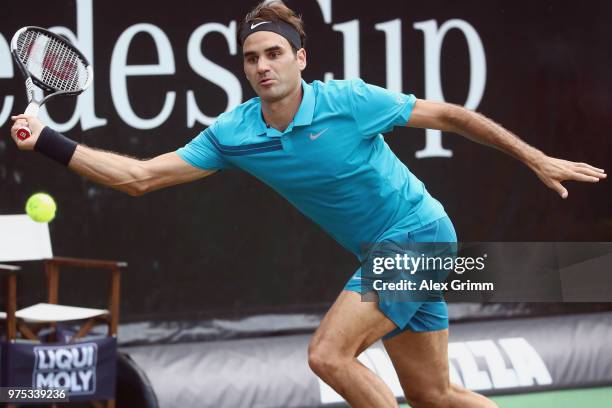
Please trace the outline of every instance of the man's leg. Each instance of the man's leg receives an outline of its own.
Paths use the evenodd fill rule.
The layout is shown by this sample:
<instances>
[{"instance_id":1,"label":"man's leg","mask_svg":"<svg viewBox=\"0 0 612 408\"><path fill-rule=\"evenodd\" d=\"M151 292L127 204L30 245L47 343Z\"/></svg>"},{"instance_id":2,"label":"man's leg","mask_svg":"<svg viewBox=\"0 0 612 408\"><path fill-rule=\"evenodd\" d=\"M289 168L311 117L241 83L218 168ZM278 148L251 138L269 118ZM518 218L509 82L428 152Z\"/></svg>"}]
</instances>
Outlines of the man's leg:
<instances>
[{"instance_id":1,"label":"man's leg","mask_svg":"<svg viewBox=\"0 0 612 408\"><path fill-rule=\"evenodd\" d=\"M396 327L378 308L376 302L362 302L361 295L355 292L343 290L324 318L314 335L309 346L309 364L312 370L324 381L340 394L353 408L366 407L375 407L380 408L397 407L396 400L391 391L382 380L357 360L357 356L369 346Z\"/></svg>"},{"instance_id":2,"label":"man's leg","mask_svg":"<svg viewBox=\"0 0 612 408\"><path fill-rule=\"evenodd\" d=\"M423 407L432 408L471 408L487 408L498 407L495 403L483 396L456 385L450 384L448 362L448 330L443 330L428 332L415 332L407 330L383 342L398 375L405 396L412 408L419 408Z\"/></svg>"}]
</instances>

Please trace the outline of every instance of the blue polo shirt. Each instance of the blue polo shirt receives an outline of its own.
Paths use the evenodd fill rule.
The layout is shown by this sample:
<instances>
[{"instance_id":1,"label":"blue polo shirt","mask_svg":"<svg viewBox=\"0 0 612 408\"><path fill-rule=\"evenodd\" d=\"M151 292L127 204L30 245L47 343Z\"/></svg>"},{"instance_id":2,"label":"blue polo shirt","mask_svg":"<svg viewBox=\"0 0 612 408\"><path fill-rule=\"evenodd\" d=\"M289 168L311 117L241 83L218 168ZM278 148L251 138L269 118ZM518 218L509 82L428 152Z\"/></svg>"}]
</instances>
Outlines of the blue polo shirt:
<instances>
[{"instance_id":1,"label":"blue polo shirt","mask_svg":"<svg viewBox=\"0 0 612 408\"><path fill-rule=\"evenodd\" d=\"M385 142L381 133L388 132L395 126L405 126L416 100L415 96L391 92L357 79L307 83L302 81L303 97L294 119L283 132L267 127L262 116L260 98L254 98L219 116L218 120L177 152L182 159L194 166L206 170L238 168L249 173L270 186L308 217L318 224L342 245L359 257L361 245L380 241L404 231L409 232L445 216L443 206L429 194L423 185L396 156Z\"/></svg>"}]
</instances>

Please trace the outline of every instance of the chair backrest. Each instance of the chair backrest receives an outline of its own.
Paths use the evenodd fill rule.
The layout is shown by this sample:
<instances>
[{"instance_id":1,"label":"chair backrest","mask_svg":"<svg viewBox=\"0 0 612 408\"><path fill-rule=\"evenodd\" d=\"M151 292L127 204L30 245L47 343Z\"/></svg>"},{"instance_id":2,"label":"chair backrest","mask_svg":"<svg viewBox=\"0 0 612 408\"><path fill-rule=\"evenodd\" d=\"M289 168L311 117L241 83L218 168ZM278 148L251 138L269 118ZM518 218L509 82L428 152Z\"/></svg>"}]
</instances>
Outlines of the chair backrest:
<instances>
[{"instance_id":1,"label":"chair backrest","mask_svg":"<svg viewBox=\"0 0 612 408\"><path fill-rule=\"evenodd\" d=\"M25 214L17 215L0 215L0 262L5 262L26 261L47 259L53 257L49 229L47 223L39 223L32 220Z\"/></svg>"}]
</instances>

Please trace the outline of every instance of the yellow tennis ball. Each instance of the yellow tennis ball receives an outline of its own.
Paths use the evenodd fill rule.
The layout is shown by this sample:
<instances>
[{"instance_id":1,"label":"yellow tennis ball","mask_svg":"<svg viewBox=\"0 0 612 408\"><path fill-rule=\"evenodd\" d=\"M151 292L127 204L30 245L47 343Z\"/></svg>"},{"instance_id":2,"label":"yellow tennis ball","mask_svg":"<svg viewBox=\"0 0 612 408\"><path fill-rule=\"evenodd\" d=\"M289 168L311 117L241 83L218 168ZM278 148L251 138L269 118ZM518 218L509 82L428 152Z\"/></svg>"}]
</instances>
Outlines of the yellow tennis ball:
<instances>
[{"instance_id":1,"label":"yellow tennis ball","mask_svg":"<svg viewBox=\"0 0 612 408\"><path fill-rule=\"evenodd\" d=\"M27 200L25 210L31 219L37 222L50 222L55 216L56 210L57 208L54 199L49 195L45 193L35 193Z\"/></svg>"}]
</instances>

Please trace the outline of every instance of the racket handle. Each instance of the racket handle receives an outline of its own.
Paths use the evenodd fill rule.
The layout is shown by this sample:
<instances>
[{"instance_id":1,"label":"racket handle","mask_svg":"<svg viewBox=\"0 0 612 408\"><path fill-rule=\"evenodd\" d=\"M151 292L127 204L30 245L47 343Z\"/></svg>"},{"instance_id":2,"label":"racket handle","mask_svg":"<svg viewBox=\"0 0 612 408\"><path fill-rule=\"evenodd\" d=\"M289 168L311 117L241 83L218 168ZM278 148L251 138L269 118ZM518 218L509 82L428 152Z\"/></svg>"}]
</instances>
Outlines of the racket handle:
<instances>
[{"instance_id":1,"label":"racket handle","mask_svg":"<svg viewBox=\"0 0 612 408\"><path fill-rule=\"evenodd\" d=\"M26 115L32 116L36 117L38 114L40 106L35 102L30 102L27 107L24 113Z\"/></svg>"},{"instance_id":2,"label":"racket handle","mask_svg":"<svg viewBox=\"0 0 612 408\"><path fill-rule=\"evenodd\" d=\"M27 127L22 127L17 130L16 134L19 139L19 140L23 141L25 140L31 136L31 130Z\"/></svg>"},{"instance_id":3,"label":"racket handle","mask_svg":"<svg viewBox=\"0 0 612 408\"><path fill-rule=\"evenodd\" d=\"M27 107L24 113L26 115L33 116L37 117L40 106L35 102L30 102ZM23 141L31 136L31 131L27 125L18 129L16 134L19 140Z\"/></svg>"}]
</instances>

